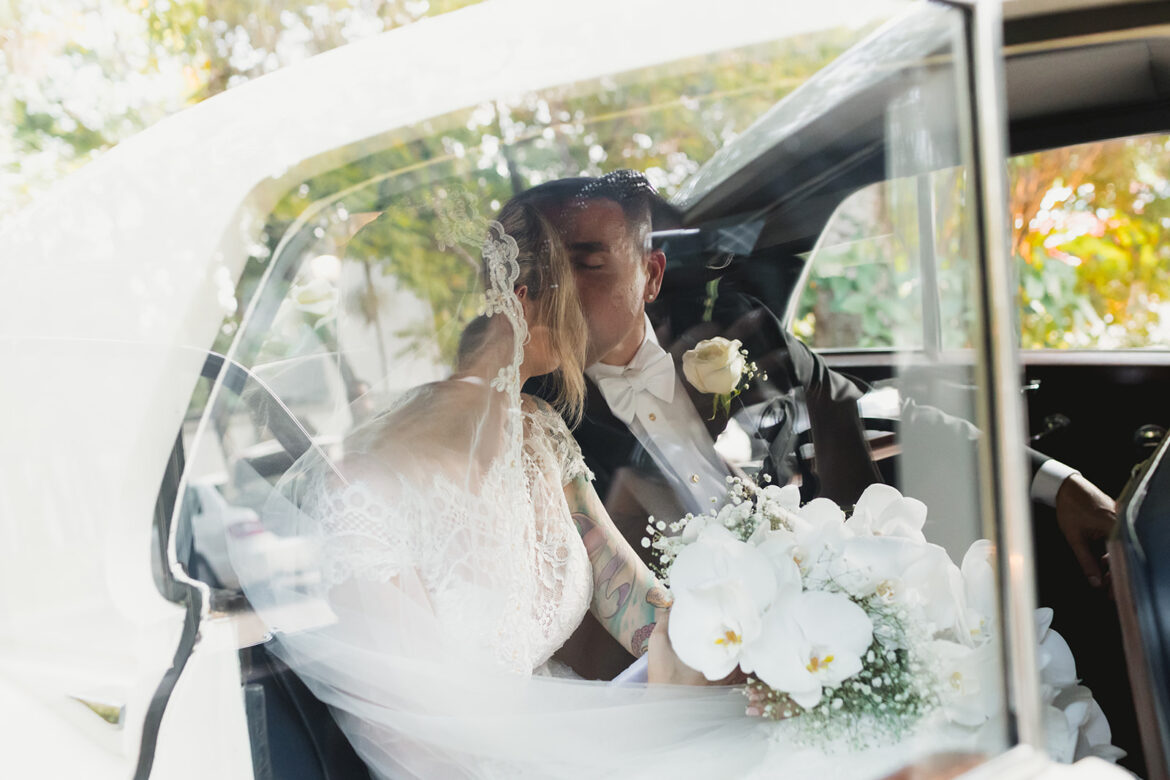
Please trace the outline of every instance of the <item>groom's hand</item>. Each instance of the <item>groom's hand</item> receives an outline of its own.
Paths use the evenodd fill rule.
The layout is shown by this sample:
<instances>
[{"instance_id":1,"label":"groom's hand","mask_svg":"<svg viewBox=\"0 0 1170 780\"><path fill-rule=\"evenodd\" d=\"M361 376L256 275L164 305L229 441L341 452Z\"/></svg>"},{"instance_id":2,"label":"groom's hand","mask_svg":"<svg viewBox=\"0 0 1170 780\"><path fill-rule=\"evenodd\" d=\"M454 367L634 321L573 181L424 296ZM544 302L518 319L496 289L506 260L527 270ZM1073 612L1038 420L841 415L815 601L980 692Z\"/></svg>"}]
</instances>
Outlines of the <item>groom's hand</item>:
<instances>
[{"instance_id":1,"label":"groom's hand","mask_svg":"<svg viewBox=\"0 0 1170 780\"><path fill-rule=\"evenodd\" d=\"M1116 506L1114 500L1082 476L1076 472L1064 480L1056 495L1055 507L1057 522L1090 585L1101 588L1105 580L1099 554L1095 548L1101 546L1116 525Z\"/></svg>"}]
</instances>

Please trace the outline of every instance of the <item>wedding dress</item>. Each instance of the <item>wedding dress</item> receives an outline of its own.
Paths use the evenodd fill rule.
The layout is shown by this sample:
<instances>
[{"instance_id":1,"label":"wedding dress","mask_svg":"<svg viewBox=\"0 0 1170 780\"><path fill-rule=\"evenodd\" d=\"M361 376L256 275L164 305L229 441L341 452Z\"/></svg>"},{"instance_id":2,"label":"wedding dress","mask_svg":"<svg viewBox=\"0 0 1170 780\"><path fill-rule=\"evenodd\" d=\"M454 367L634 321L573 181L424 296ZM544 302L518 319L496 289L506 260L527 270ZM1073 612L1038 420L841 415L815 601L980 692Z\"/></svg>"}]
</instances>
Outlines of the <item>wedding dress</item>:
<instances>
[{"instance_id":1,"label":"wedding dress","mask_svg":"<svg viewBox=\"0 0 1170 780\"><path fill-rule=\"evenodd\" d=\"M384 584L412 569L425 591L442 631L488 651L501 668L522 674L543 670L554 651L566 641L587 611L592 593L592 577L585 547L570 516L561 486L581 475L591 476L576 445L559 415L527 398L522 401L525 434L519 473L501 458L493 461L475 493L438 471L422 475L417 483L400 472L384 476L379 484L356 480L342 487L314 491L314 504L305 507L319 518L324 536L325 583L339 586L354 578ZM514 476L522 476L524 491L512 491ZM498 597L509 593L507 603Z\"/></svg>"}]
</instances>

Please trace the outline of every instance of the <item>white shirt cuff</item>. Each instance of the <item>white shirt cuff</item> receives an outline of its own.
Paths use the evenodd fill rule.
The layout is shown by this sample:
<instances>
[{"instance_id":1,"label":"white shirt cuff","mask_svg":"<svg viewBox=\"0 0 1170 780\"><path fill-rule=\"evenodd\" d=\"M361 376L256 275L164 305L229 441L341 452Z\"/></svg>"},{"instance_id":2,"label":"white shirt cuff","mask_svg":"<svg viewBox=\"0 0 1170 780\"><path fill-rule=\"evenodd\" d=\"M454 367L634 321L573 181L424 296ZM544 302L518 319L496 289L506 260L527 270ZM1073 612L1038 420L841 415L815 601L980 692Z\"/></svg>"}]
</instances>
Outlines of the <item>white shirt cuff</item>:
<instances>
[{"instance_id":1,"label":"white shirt cuff","mask_svg":"<svg viewBox=\"0 0 1170 780\"><path fill-rule=\"evenodd\" d=\"M1045 461L1035 475L1031 485L1030 495L1033 500L1049 506L1055 506L1056 496L1062 484L1070 476L1081 472L1054 459Z\"/></svg>"},{"instance_id":2,"label":"white shirt cuff","mask_svg":"<svg viewBox=\"0 0 1170 780\"><path fill-rule=\"evenodd\" d=\"M649 653L647 652L634 661L628 668L623 671L612 680L610 684L648 683L648 663Z\"/></svg>"}]
</instances>

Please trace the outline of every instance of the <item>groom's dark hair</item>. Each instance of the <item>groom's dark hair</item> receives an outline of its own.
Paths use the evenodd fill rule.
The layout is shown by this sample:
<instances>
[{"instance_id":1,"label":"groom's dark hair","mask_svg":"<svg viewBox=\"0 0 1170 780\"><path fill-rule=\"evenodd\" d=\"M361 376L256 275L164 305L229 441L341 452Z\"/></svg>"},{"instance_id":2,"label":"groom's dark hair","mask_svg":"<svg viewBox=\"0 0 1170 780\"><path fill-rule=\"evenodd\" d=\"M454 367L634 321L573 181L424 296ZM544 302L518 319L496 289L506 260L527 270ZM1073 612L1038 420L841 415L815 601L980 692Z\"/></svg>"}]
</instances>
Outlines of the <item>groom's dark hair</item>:
<instances>
[{"instance_id":1,"label":"groom's dark hair","mask_svg":"<svg viewBox=\"0 0 1170 780\"><path fill-rule=\"evenodd\" d=\"M576 205L583 206L595 200L611 200L621 207L632 238L640 244L648 241L651 230L667 225L674 227L680 222L677 210L665 201L644 175L637 171L622 169L597 177L573 177L554 180L533 187L517 195L513 200L531 204L543 213L552 216Z\"/></svg>"}]
</instances>

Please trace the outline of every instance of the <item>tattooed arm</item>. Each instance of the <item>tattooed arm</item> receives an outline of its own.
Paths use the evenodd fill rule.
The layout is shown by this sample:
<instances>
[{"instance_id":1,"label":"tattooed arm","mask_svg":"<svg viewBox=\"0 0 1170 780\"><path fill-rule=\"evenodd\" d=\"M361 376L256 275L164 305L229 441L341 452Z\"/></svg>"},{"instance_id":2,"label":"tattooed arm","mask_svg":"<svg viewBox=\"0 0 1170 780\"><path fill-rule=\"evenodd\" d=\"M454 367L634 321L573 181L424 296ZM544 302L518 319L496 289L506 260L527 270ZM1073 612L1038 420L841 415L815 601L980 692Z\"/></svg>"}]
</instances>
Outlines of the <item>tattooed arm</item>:
<instances>
[{"instance_id":1,"label":"tattooed arm","mask_svg":"<svg viewBox=\"0 0 1170 780\"><path fill-rule=\"evenodd\" d=\"M636 657L645 653L660 610L668 608L671 602L670 594L657 581L652 573L627 542L609 516L591 483L580 476L565 485L565 494L574 520L585 544L593 572L594 591L590 609L605 629Z\"/></svg>"}]
</instances>

